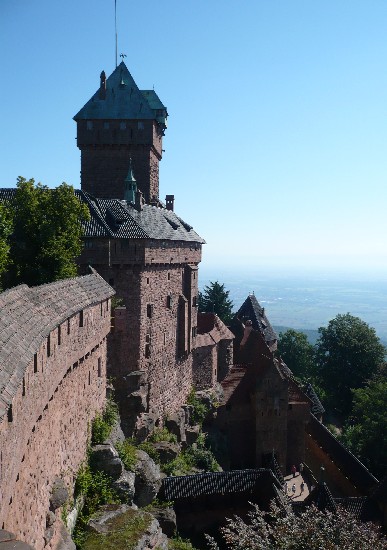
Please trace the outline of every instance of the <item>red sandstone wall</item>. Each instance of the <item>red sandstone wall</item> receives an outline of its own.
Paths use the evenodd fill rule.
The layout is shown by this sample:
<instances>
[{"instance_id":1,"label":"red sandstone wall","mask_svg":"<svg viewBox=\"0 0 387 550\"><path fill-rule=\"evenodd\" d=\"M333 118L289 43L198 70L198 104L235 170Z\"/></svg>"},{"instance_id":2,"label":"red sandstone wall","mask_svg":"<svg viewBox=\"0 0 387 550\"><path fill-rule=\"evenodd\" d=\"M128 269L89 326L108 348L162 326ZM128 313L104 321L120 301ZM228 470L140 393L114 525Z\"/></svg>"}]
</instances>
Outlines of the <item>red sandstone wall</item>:
<instances>
[{"instance_id":1,"label":"red sandstone wall","mask_svg":"<svg viewBox=\"0 0 387 550\"><path fill-rule=\"evenodd\" d=\"M217 380L217 367L218 351L215 342L213 345L196 348L193 352L193 384L196 390L202 390L211 387L213 387Z\"/></svg>"},{"instance_id":2,"label":"red sandstone wall","mask_svg":"<svg viewBox=\"0 0 387 550\"><path fill-rule=\"evenodd\" d=\"M80 326L80 314L76 314L60 325L60 346L58 339L58 328L50 333L50 356L47 352L47 338L36 355L36 359L28 365L25 376L25 382L18 390L12 404L12 423L5 417L0 425L0 526L14 532L18 538L31 544L38 550L44 547L43 537L53 478L60 475L68 486L72 485L76 473L85 456L90 424L93 417L104 405L106 389L106 336L110 328L110 300L83 311L83 327Z\"/></svg>"}]
</instances>

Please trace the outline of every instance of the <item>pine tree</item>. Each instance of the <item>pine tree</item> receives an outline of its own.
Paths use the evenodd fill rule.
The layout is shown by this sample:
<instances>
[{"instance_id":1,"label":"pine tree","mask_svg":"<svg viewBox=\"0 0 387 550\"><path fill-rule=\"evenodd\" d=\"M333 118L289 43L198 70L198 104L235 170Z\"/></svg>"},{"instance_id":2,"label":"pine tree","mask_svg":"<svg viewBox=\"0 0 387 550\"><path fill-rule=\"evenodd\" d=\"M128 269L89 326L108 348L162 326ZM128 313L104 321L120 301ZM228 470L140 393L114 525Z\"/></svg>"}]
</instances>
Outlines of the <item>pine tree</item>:
<instances>
[{"instance_id":1,"label":"pine tree","mask_svg":"<svg viewBox=\"0 0 387 550\"><path fill-rule=\"evenodd\" d=\"M204 287L203 292L199 292L199 312L215 312L221 320L226 324L230 324L233 314L232 310L233 306L233 302L229 298L229 291L225 290L224 284L220 284L217 280Z\"/></svg>"}]
</instances>

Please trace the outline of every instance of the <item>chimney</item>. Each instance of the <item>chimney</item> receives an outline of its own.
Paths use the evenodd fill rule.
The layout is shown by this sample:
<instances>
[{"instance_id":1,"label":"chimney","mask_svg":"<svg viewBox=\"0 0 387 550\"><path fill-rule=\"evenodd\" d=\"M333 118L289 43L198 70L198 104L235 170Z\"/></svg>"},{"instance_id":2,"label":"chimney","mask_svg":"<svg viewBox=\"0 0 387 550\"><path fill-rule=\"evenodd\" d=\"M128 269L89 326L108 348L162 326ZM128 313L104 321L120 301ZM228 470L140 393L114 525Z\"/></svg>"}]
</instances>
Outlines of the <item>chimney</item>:
<instances>
[{"instance_id":1,"label":"chimney","mask_svg":"<svg viewBox=\"0 0 387 550\"><path fill-rule=\"evenodd\" d=\"M166 208L167 210L174 211L174 195L166 195Z\"/></svg>"},{"instance_id":2,"label":"chimney","mask_svg":"<svg viewBox=\"0 0 387 550\"><path fill-rule=\"evenodd\" d=\"M100 75L100 83L99 98L104 100L105 98L106 100L106 75L104 71L102 71Z\"/></svg>"},{"instance_id":3,"label":"chimney","mask_svg":"<svg viewBox=\"0 0 387 550\"><path fill-rule=\"evenodd\" d=\"M141 191L137 190L135 200L135 206L138 211L142 211L143 207L143 195Z\"/></svg>"}]
</instances>

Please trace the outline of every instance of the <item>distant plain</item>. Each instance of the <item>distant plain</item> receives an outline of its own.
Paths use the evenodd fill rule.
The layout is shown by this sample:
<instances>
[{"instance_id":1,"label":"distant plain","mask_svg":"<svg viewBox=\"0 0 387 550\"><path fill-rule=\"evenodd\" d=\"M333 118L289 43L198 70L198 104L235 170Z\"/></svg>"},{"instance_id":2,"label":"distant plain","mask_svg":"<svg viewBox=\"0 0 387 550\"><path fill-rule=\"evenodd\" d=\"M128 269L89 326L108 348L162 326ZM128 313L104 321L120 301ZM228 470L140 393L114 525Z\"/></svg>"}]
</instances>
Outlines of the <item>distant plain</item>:
<instances>
[{"instance_id":1,"label":"distant plain","mask_svg":"<svg viewBox=\"0 0 387 550\"><path fill-rule=\"evenodd\" d=\"M225 284L225 288L230 291L230 297L234 304L234 309L237 310L249 294L254 293L261 306L265 308L271 324L276 327L288 327L300 330L315 330L322 326L327 326L328 322L338 314L348 313L359 317L373 327L385 345L387 344L387 276L351 273L347 274L321 273L316 272L306 273L298 273L263 269L249 270L221 270L203 268L200 275L199 284L200 290L211 281L218 281Z\"/></svg>"}]
</instances>

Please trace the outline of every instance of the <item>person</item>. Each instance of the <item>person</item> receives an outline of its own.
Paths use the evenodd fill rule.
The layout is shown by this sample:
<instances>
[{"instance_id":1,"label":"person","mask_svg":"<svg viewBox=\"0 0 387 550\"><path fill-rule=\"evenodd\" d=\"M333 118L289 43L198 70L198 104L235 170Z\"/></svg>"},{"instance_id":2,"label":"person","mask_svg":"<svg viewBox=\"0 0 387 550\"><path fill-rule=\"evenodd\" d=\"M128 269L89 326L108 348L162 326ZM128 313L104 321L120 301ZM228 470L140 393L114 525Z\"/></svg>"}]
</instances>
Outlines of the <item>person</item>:
<instances>
[{"instance_id":1,"label":"person","mask_svg":"<svg viewBox=\"0 0 387 550\"><path fill-rule=\"evenodd\" d=\"M286 481L284 484L284 491L287 496L288 490L288 485Z\"/></svg>"},{"instance_id":2,"label":"person","mask_svg":"<svg viewBox=\"0 0 387 550\"><path fill-rule=\"evenodd\" d=\"M305 487L305 483L303 480L300 487L301 491L301 495L304 491Z\"/></svg>"},{"instance_id":3,"label":"person","mask_svg":"<svg viewBox=\"0 0 387 550\"><path fill-rule=\"evenodd\" d=\"M299 468L300 475L302 475L304 467L303 463L301 461Z\"/></svg>"},{"instance_id":4,"label":"person","mask_svg":"<svg viewBox=\"0 0 387 550\"><path fill-rule=\"evenodd\" d=\"M297 470L295 465L292 465L291 470L292 475L293 473L293 478L297 476L296 475Z\"/></svg>"},{"instance_id":5,"label":"person","mask_svg":"<svg viewBox=\"0 0 387 550\"><path fill-rule=\"evenodd\" d=\"M296 486L294 482L292 486L292 490L293 496L294 496L296 492Z\"/></svg>"}]
</instances>

